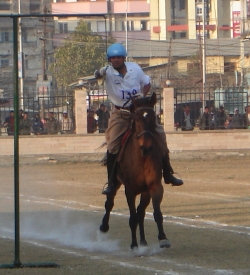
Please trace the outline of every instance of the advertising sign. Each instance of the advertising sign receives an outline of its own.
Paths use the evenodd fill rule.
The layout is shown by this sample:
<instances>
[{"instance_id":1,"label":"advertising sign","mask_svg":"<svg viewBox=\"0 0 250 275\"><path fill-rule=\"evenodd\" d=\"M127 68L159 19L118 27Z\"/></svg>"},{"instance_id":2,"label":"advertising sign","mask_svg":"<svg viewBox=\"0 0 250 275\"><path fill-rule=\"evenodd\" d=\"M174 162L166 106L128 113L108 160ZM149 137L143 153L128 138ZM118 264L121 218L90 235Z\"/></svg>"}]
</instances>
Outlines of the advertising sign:
<instances>
[{"instance_id":1,"label":"advertising sign","mask_svg":"<svg viewBox=\"0 0 250 275\"><path fill-rule=\"evenodd\" d=\"M240 19L241 21L240 15L240 11L233 11L232 14L232 22L233 26L232 24L233 30L233 38L240 37L241 33L241 24Z\"/></svg>"}]
</instances>

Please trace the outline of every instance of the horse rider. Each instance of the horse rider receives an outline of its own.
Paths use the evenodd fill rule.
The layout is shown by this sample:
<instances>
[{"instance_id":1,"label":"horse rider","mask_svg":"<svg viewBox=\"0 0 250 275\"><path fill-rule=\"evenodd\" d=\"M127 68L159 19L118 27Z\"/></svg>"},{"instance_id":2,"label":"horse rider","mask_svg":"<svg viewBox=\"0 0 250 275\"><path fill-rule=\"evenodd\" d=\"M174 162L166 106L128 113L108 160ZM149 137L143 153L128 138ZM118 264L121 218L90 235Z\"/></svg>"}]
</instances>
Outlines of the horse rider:
<instances>
[{"instance_id":1,"label":"horse rider","mask_svg":"<svg viewBox=\"0 0 250 275\"><path fill-rule=\"evenodd\" d=\"M114 43L107 50L107 58L110 65L107 66L95 71L94 76L97 78L104 78L107 92L109 100L115 105L111 115L108 127L105 134L107 146L107 164L108 180L107 187L101 192L106 195L114 193L116 189L117 177L117 168L116 161L117 155L121 147L122 139L124 135L130 126L130 119L131 115L129 111L130 97L138 95L144 97L147 95L151 88L150 77L144 73L140 66L133 62L125 62L127 54L126 50L122 44ZM157 123L156 133L154 134L154 138L162 153L163 169L163 175L165 183L175 186L179 186L183 184L183 181L173 176L174 172L171 166L169 156L169 152L166 141L166 136L163 127ZM124 106L128 101L128 105Z\"/></svg>"}]
</instances>

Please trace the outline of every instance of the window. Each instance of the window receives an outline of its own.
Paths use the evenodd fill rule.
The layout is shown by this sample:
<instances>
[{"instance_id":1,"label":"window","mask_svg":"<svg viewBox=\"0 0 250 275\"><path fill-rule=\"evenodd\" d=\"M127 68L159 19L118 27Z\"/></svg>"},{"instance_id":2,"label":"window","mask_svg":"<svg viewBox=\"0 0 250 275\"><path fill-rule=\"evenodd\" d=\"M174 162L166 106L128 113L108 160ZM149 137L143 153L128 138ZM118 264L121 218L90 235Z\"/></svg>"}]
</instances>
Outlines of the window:
<instances>
[{"instance_id":1,"label":"window","mask_svg":"<svg viewBox=\"0 0 250 275\"><path fill-rule=\"evenodd\" d=\"M181 10L185 9L185 0L180 0L179 3L179 9Z\"/></svg>"},{"instance_id":2,"label":"window","mask_svg":"<svg viewBox=\"0 0 250 275\"><path fill-rule=\"evenodd\" d=\"M97 31L100 32L105 32L105 21L98 21L97 24Z\"/></svg>"},{"instance_id":3,"label":"window","mask_svg":"<svg viewBox=\"0 0 250 275\"><path fill-rule=\"evenodd\" d=\"M134 27L134 21L127 21L127 30L130 31L134 31L135 30ZM122 24L122 30L125 31L126 27L126 21L123 21Z\"/></svg>"},{"instance_id":4,"label":"window","mask_svg":"<svg viewBox=\"0 0 250 275\"><path fill-rule=\"evenodd\" d=\"M201 7L197 7L196 10L196 14L198 15L202 15L203 13L203 9Z\"/></svg>"},{"instance_id":5,"label":"window","mask_svg":"<svg viewBox=\"0 0 250 275\"><path fill-rule=\"evenodd\" d=\"M2 68L10 66L9 65L9 60L7 59L4 59L0 60L0 67Z\"/></svg>"},{"instance_id":6,"label":"window","mask_svg":"<svg viewBox=\"0 0 250 275\"><path fill-rule=\"evenodd\" d=\"M39 14L40 12L40 4L38 3L30 3L30 13L35 14Z\"/></svg>"},{"instance_id":7,"label":"window","mask_svg":"<svg viewBox=\"0 0 250 275\"><path fill-rule=\"evenodd\" d=\"M235 72L236 68L236 64L233 62L225 62L224 65L224 72L227 73L231 73Z\"/></svg>"},{"instance_id":8,"label":"window","mask_svg":"<svg viewBox=\"0 0 250 275\"><path fill-rule=\"evenodd\" d=\"M180 35L181 38L186 38L186 32L181 32Z\"/></svg>"},{"instance_id":9,"label":"window","mask_svg":"<svg viewBox=\"0 0 250 275\"><path fill-rule=\"evenodd\" d=\"M60 23L58 24L59 28L59 32L62 33L68 33L68 23Z\"/></svg>"},{"instance_id":10,"label":"window","mask_svg":"<svg viewBox=\"0 0 250 275\"><path fill-rule=\"evenodd\" d=\"M8 3L0 3L0 10L3 11L10 11L10 4Z\"/></svg>"},{"instance_id":11,"label":"window","mask_svg":"<svg viewBox=\"0 0 250 275\"><path fill-rule=\"evenodd\" d=\"M0 39L1 42L10 42L10 33L8 32L4 32L0 33L1 34Z\"/></svg>"},{"instance_id":12,"label":"window","mask_svg":"<svg viewBox=\"0 0 250 275\"><path fill-rule=\"evenodd\" d=\"M148 21L142 20L141 23L141 30L149 30L148 23Z\"/></svg>"}]
</instances>

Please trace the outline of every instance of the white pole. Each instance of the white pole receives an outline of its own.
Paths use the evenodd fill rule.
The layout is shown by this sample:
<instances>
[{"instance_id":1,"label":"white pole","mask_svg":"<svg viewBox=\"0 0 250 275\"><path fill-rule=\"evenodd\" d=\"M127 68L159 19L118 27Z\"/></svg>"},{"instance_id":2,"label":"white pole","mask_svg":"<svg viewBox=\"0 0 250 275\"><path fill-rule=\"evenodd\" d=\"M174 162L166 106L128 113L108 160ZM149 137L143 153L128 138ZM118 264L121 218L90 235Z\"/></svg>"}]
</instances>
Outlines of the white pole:
<instances>
[{"instance_id":1,"label":"white pole","mask_svg":"<svg viewBox=\"0 0 250 275\"><path fill-rule=\"evenodd\" d=\"M125 29L126 36L125 40L126 46L125 45L126 49L127 52L128 48L128 13L127 15L128 11L128 0L126 0L126 22L125 27L126 25L126 31Z\"/></svg>"},{"instance_id":2,"label":"white pole","mask_svg":"<svg viewBox=\"0 0 250 275\"><path fill-rule=\"evenodd\" d=\"M203 87L202 98L202 102L203 112L205 108L205 93L206 77L206 57L205 40L205 9L205 0L203 0L203 31L202 52L203 72Z\"/></svg>"},{"instance_id":3,"label":"white pole","mask_svg":"<svg viewBox=\"0 0 250 275\"><path fill-rule=\"evenodd\" d=\"M19 18L18 21L19 40L19 51L20 55L19 57L21 60L20 65L19 63L20 68L19 68L21 72L21 75L19 75L20 83L20 88L19 103L20 109L24 109L24 105L23 96L24 96L23 91L23 72L24 74L23 67L23 63L22 40L22 33L21 18ZM18 13L21 14L21 0L18 0Z\"/></svg>"},{"instance_id":4,"label":"white pole","mask_svg":"<svg viewBox=\"0 0 250 275\"><path fill-rule=\"evenodd\" d=\"M244 80L244 56L245 56L244 53L244 40L245 39L241 38L240 43L240 61L241 73L240 86L243 86Z\"/></svg>"}]
</instances>

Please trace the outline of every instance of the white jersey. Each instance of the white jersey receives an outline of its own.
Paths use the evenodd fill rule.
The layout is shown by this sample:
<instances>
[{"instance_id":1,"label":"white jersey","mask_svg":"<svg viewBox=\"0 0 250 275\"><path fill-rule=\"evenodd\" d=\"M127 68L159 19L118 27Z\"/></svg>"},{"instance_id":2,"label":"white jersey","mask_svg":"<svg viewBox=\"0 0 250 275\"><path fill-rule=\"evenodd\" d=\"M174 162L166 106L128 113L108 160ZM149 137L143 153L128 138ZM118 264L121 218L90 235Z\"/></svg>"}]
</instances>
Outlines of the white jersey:
<instances>
[{"instance_id":1,"label":"white jersey","mask_svg":"<svg viewBox=\"0 0 250 275\"><path fill-rule=\"evenodd\" d=\"M150 77L144 74L143 70L141 68L138 64L131 62L125 62L126 68L127 68L127 72L125 76L120 75L118 71L113 68L113 66L108 66L106 72L106 76L105 80L106 88L109 99L114 105L122 107L128 100L131 96L138 95L142 95L142 88L146 85L150 83ZM132 103L130 102L124 107L127 107Z\"/></svg>"}]
</instances>

